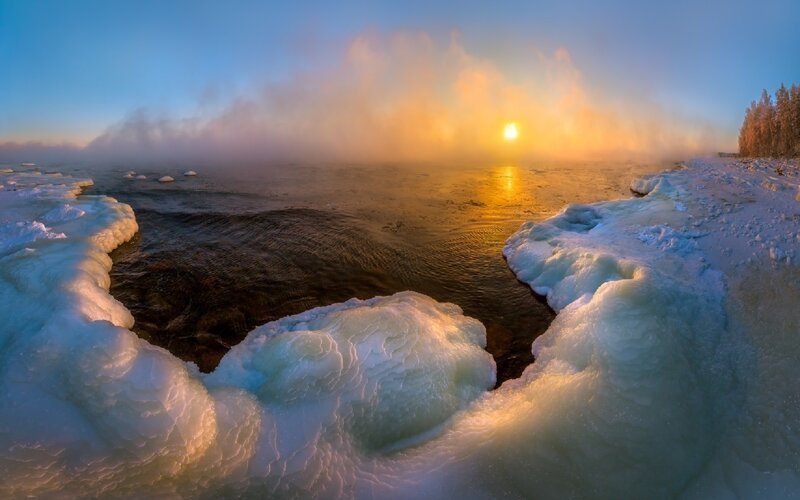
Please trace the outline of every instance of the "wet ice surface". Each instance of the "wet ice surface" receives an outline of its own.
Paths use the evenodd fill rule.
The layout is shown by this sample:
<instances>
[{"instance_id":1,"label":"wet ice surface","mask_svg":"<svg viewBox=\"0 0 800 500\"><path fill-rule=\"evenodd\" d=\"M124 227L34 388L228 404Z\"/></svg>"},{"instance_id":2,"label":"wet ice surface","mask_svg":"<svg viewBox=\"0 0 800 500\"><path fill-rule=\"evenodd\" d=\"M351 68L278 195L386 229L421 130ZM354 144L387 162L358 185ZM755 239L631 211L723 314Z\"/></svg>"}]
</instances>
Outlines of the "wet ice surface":
<instances>
[{"instance_id":1,"label":"wet ice surface","mask_svg":"<svg viewBox=\"0 0 800 500\"><path fill-rule=\"evenodd\" d=\"M197 496L413 498L674 498L788 498L800 488L797 372L800 278L793 257L797 251L797 165L792 163L777 174L779 163L702 160L635 186L643 198L568 206L552 217L520 227L501 247L515 276L543 295L558 314L545 333L532 342L537 361L493 392L494 362L484 350L488 332L458 307L411 291L362 301L355 299L276 320L253 330L207 375L131 333L133 318L108 292L110 261L106 253L132 237L137 228L131 208L105 197L74 197L82 182L38 175L1 174L0 208L0 223L10 243L0 254L0 326L0 492L4 496L50 495ZM15 232L20 221L38 230Z\"/></svg>"},{"instance_id":2,"label":"wet ice surface","mask_svg":"<svg viewBox=\"0 0 800 500\"><path fill-rule=\"evenodd\" d=\"M356 297L364 299L411 289L443 301L459 304L467 315L480 319L488 330L488 349L498 362L498 381L518 376L531 361L530 342L547 328L554 313L509 271L501 252L504 240L526 220L537 220L557 212L566 200L587 201L627 196L627 183L637 174L659 168L652 165L585 163L461 168L449 167L287 167L223 174L213 169L188 179L171 172L176 181L165 186L153 181L165 172L137 170L151 181L126 178L126 170L85 173L94 177L96 186L89 192L106 193L133 206L141 230L136 237L113 253L112 294L128 306L137 321L133 329L143 337L210 372L226 352L256 326L292 314Z\"/></svg>"}]
</instances>

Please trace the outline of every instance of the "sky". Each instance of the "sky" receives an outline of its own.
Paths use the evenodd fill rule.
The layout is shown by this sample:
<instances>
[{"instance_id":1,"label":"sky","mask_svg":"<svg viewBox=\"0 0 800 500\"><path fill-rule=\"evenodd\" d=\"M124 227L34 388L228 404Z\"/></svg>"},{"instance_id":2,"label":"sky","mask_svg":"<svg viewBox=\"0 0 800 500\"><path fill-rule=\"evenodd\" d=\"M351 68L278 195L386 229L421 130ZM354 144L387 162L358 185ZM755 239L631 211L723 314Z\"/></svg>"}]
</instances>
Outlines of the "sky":
<instances>
[{"instance_id":1,"label":"sky","mask_svg":"<svg viewBox=\"0 0 800 500\"><path fill-rule=\"evenodd\" d=\"M493 133L510 119L520 124L520 139L513 154L605 154L662 150L733 149L745 107L766 88L772 91L782 83L800 82L800 1L551 2L430 2L283 2L141 1L137 2L0 0L0 144L0 161L11 143L38 143L28 148L70 144L107 158L123 155L175 159L200 149L199 155L247 154L253 157L377 160L508 154Z\"/></svg>"}]
</instances>

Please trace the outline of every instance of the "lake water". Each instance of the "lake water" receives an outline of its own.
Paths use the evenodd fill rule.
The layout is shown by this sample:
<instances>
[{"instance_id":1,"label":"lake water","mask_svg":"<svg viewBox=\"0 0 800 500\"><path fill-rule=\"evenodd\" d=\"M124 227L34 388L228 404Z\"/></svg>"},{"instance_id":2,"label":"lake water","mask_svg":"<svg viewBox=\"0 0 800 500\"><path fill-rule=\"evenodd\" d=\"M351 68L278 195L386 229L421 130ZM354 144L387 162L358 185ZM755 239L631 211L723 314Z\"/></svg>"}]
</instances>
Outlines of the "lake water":
<instances>
[{"instance_id":1,"label":"lake water","mask_svg":"<svg viewBox=\"0 0 800 500\"><path fill-rule=\"evenodd\" d=\"M487 327L488 347L498 366L498 382L518 376L532 360L531 341L546 330L555 314L509 271L501 254L505 239L527 220L541 220L559 211L567 203L588 202L630 196L628 186L632 177L664 169L665 165L625 163L541 163L475 166L291 166L254 169L198 168L198 177L181 177L182 168L143 169L146 180L123 179L126 168L104 169L69 168L65 170L96 179L87 194L107 194L133 206L140 228L138 236L112 253L111 293L130 309L136 321L133 330L139 335L210 372L227 350L258 325L318 306L410 290L461 306L466 314L480 320ZM176 182L162 185L155 180L168 173Z\"/></svg>"}]
</instances>

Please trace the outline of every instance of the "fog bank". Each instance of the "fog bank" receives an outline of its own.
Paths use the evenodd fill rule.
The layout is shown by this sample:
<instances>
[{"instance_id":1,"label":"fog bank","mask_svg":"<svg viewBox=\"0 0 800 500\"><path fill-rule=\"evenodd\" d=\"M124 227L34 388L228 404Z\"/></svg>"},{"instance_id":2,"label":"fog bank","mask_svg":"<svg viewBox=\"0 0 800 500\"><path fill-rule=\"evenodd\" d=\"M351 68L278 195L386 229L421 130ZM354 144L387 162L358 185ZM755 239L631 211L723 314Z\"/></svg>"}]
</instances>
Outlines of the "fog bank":
<instances>
[{"instance_id":1,"label":"fog bank","mask_svg":"<svg viewBox=\"0 0 800 500\"><path fill-rule=\"evenodd\" d=\"M265 84L254 93L232 96L220 111L188 117L165 116L143 109L137 110L110 127L84 147L35 144L0 144L0 161L89 161L136 164L167 163L362 162L491 161L518 161L537 158L574 159L602 158L647 159L679 158L731 147L734 141L703 121L667 111L644 97L624 98L591 86L565 47L547 55L530 48L529 57L512 76L504 73L497 64L470 53L455 33L444 43L425 33L400 33L389 35L365 34L350 40L334 65L296 74L282 82ZM521 134L513 144L502 139L503 124L517 122Z\"/></svg>"}]
</instances>

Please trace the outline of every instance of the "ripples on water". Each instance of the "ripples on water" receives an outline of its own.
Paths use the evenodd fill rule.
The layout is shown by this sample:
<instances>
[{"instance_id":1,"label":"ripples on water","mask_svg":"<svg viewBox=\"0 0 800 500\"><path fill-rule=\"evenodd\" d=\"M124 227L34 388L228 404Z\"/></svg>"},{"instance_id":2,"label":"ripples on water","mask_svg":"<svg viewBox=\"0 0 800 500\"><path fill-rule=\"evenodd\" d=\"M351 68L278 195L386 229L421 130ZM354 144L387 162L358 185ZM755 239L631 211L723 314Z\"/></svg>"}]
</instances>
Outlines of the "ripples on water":
<instances>
[{"instance_id":1,"label":"ripples on water","mask_svg":"<svg viewBox=\"0 0 800 500\"><path fill-rule=\"evenodd\" d=\"M220 169L201 170L198 178L185 178L170 169L147 172L148 180L122 180L124 169L101 171L75 169L94 178L97 184L86 193L106 193L134 207L140 227L139 235L113 253L111 293L132 311L137 334L210 372L227 350L258 325L314 307L412 289L442 301L456 303L488 328L488 348L498 363L498 382L518 376L532 360L531 341L546 330L554 313L509 271L501 254L504 241L525 220L539 220L560 210L566 202L586 202L628 195L627 186L633 176L657 168L631 164L563 164L472 168L368 167L303 167L267 168L226 178ZM174 184L159 184L154 180L167 173L178 179Z\"/></svg>"}]
</instances>

